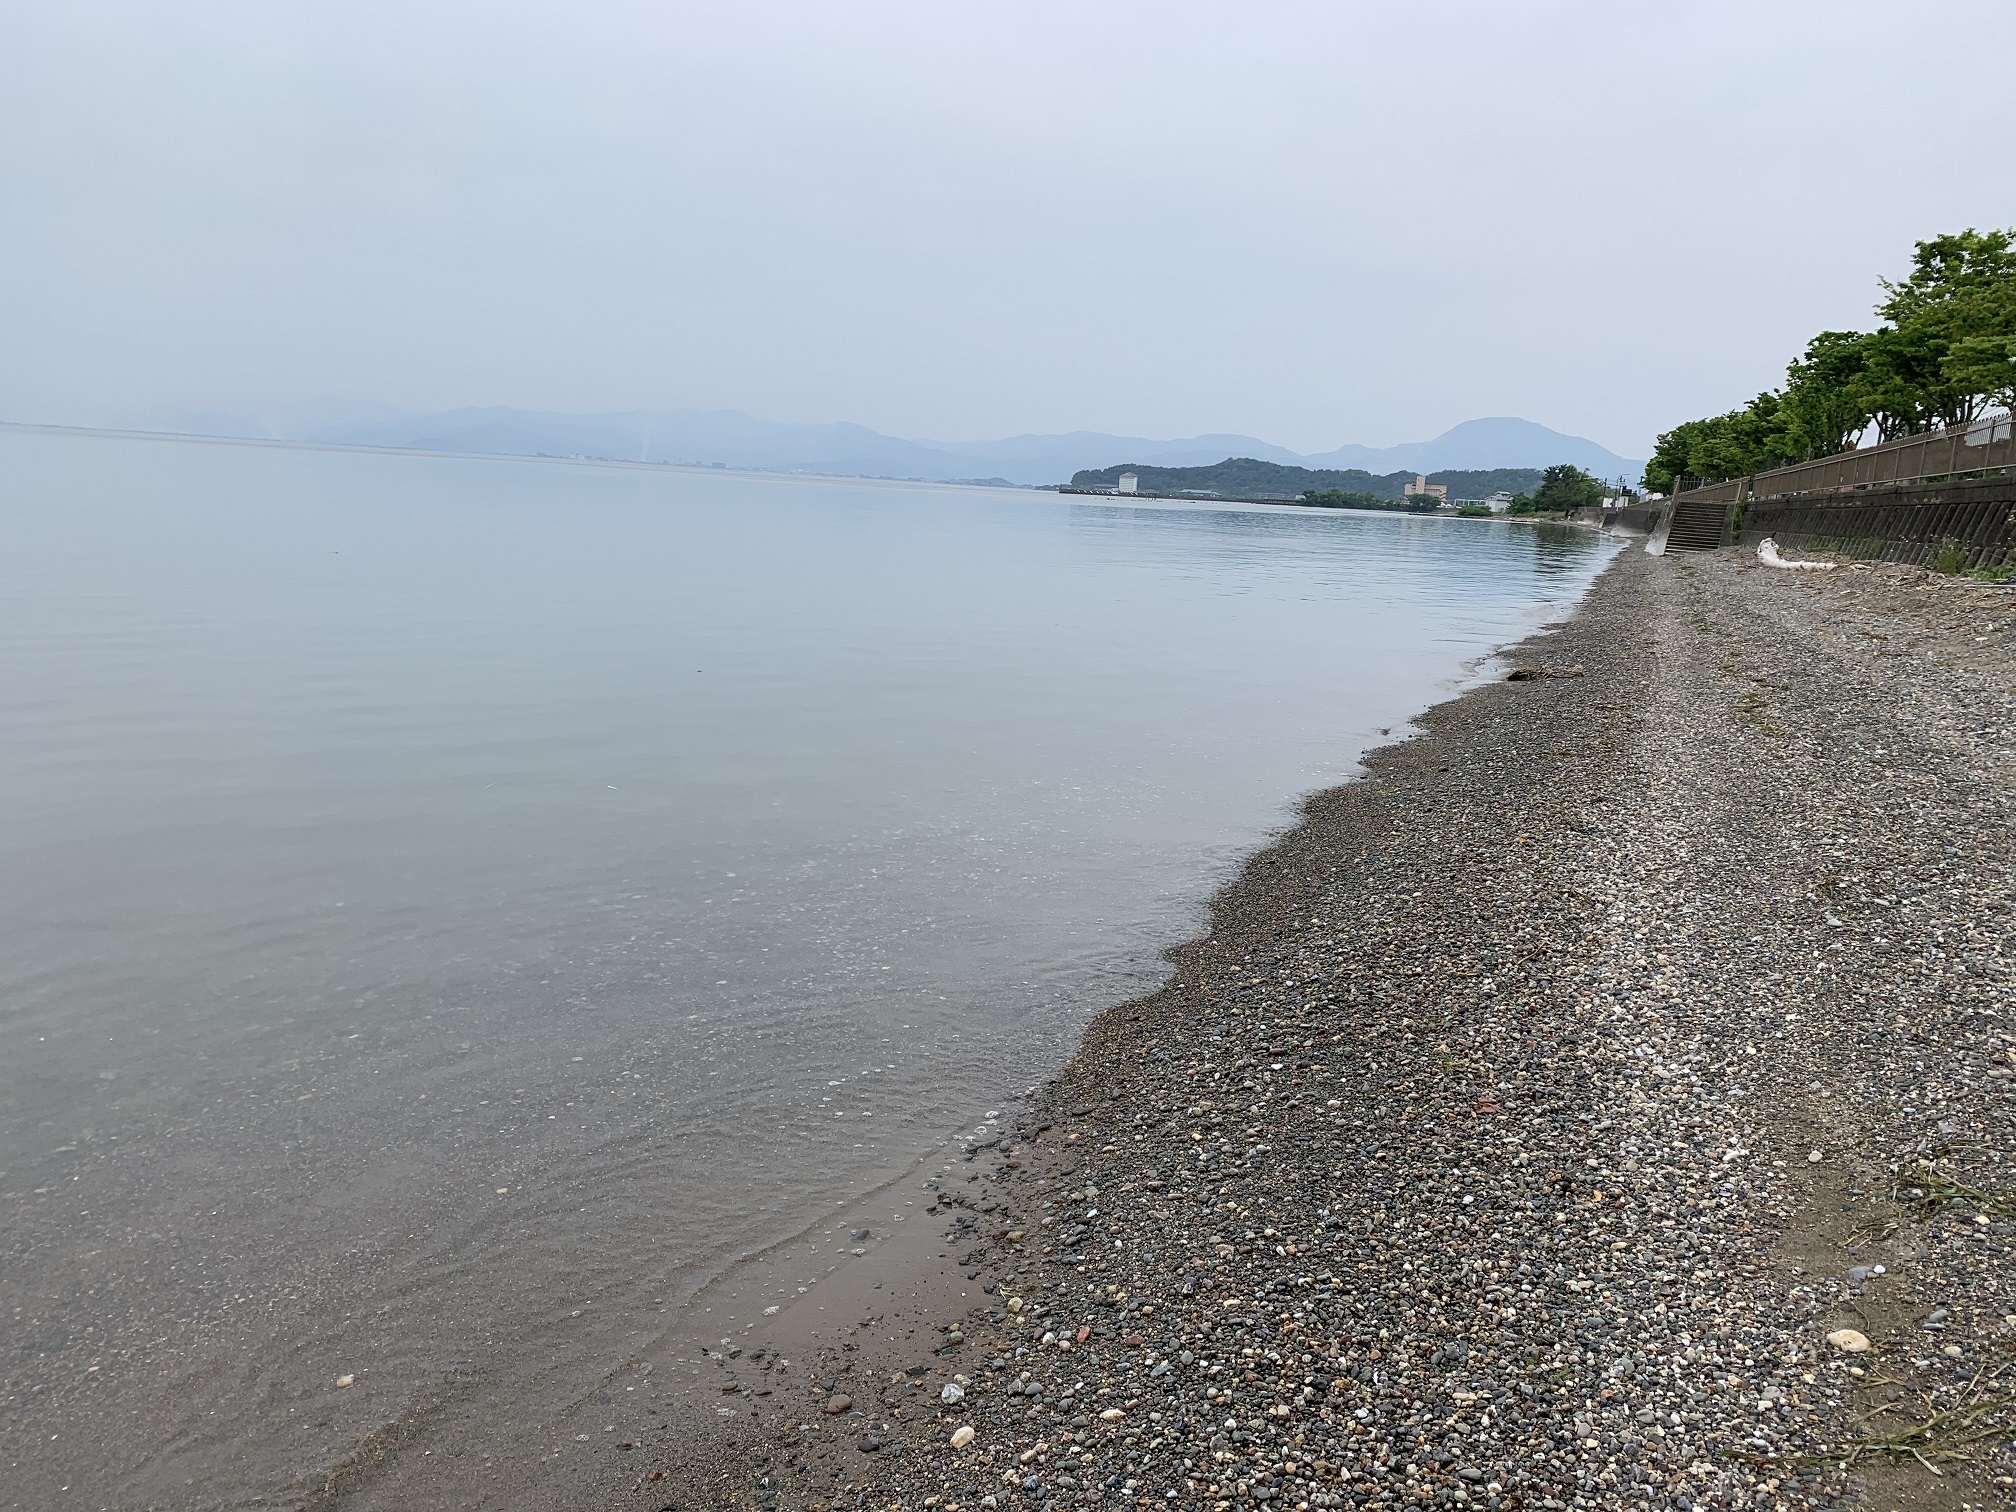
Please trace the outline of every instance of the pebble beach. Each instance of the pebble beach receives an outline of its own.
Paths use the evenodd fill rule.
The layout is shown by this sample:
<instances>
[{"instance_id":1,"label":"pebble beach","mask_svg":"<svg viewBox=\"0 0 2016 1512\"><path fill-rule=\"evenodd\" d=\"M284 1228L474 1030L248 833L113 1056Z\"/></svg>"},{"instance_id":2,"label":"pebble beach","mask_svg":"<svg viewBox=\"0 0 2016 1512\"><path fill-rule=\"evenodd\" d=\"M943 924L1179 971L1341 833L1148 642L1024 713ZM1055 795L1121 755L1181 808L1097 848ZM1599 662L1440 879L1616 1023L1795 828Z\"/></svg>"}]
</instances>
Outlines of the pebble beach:
<instances>
[{"instance_id":1,"label":"pebble beach","mask_svg":"<svg viewBox=\"0 0 2016 1512\"><path fill-rule=\"evenodd\" d=\"M1510 651L1504 676L1435 709L1244 869L1161 991L1102 1014L1063 1073L1023 1105L1009 1133L916 1185L953 1258L788 1365L758 1349L712 1358L726 1389L760 1383L780 1406L765 1427L699 1427L642 1464L625 1508L915 1508L1947 1508L2016 1506L2016 1097L2016 718L2016 589L1883 565L1775 573L1740 551L1651 557L1634 548L1618 556L1569 622Z\"/></svg>"}]
</instances>

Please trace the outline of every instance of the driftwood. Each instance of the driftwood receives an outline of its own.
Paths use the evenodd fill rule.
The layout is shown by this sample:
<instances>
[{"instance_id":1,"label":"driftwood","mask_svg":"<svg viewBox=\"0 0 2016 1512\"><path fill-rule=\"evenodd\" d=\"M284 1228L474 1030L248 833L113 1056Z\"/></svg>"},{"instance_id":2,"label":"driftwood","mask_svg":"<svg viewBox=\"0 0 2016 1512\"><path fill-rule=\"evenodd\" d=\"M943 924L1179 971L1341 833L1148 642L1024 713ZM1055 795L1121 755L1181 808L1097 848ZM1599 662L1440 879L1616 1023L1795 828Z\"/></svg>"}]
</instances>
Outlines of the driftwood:
<instances>
[{"instance_id":1,"label":"driftwood","mask_svg":"<svg viewBox=\"0 0 2016 1512\"><path fill-rule=\"evenodd\" d=\"M1775 568L1799 570L1834 570L1837 564L1809 559L1790 559L1782 556L1774 539L1767 537L1759 544L1758 559L1763 565Z\"/></svg>"}]
</instances>

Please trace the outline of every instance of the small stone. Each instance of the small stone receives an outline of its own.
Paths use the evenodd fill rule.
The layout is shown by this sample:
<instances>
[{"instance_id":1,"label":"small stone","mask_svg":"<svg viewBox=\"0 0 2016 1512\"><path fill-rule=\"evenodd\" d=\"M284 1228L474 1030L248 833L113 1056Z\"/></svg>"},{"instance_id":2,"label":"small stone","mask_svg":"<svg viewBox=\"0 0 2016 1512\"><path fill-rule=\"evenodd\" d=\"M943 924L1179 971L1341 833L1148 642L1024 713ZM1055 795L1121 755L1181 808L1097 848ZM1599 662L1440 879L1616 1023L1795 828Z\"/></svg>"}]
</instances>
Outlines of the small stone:
<instances>
[{"instance_id":1,"label":"small stone","mask_svg":"<svg viewBox=\"0 0 2016 1512\"><path fill-rule=\"evenodd\" d=\"M1124 1410L1117 1408L1109 1408L1102 1411L1099 1416L1102 1421L1116 1421L1124 1417Z\"/></svg>"},{"instance_id":2,"label":"small stone","mask_svg":"<svg viewBox=\"0 0 2016 1512\"><path fill-rule=\"evenodd\" d=\"M968 1424L959 1426L950 1436L949 1441L950 1446L956 1450L962 1449L971 1444L976 1436L976 1431L972 1425Z\"/></svg>"},{"instance_id":3,"label":"small stone","mask_svg":"<svg viewBox=\"0 0 2016 1512\"><path fill-rule=\"evenodd\" d=\"M847 1412L853 1405L851 1397L845 1393L832 1396L824 1405L824 1411L829 1415L837 1415Z\"/></svg>"},{"instance_id":4,"label":"small stone","mask_svg":"<svg viewBox=\"0 0 2016 1512\"><path fill-rule=\"evenodd\" d=\"M1944 1355L1953 1358L1960 1358L1963 1352L1961 1346L1954 1344L1949 1344L1944 1346L1942 1351Z\"/></svg>"},{"instance_id":5,"label":"small stone","mask_svg":"<svg viewBox=\"0 0 2016 1512\"><path fill-rule=\"evenodd\" d=\"M337 1377L335 1383L336 1387L341 1388L347 1388L353 1385L354 1381L354 1375L350 1374L344 1374Z\"/></svg>"},{"instance_id":6,"label":"small stone","mask_svg":"<svg viewBox=\"0 0 2016 1512\"><path fill-rule=\"evenodd\" d=\"M1827 1334L1827 1342L1844 1353L1858 1353L1868 1351L1871 1347L1870 1340L1862 1333L1852 1328L1843 1328Z\"/></svg>"},{"instance_id":7,"label":"small stone","mask_svg":"<svg viewBox=\"0 0 2016 1512\"><path fill-rule=\"evenodd\" d=\"M1816 1149L1809 1152L1807 1159L1809 1163L1821 1163L1824 1159L1824 1153Z\"/></svg>"},{"instance_id":8,"label":"small stone","mask_svg":"<svg viewBox=\"0 0 2016 1512\"><path fill-rule=\"evenodd\" d=\"M955 1383L948 1383L941 1389L940 1396L941 1402L950 1405L963 1401L965 1393L962 1387Z\"/></svg>"}]
</instances>

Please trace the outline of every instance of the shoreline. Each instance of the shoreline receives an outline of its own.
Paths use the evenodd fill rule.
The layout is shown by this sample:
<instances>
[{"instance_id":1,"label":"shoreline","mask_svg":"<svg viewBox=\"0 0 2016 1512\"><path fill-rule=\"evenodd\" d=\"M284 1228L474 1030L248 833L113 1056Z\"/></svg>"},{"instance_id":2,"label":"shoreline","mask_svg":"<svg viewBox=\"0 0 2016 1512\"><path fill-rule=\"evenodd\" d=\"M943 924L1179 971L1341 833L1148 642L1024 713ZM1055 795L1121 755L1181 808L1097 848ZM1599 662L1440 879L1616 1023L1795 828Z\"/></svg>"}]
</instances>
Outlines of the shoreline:
<instances>
[{"instance_id":1,"label":"shoreline","mask_svg":"<svg viewBox=\"0 0 2016 1512\"><path fill-rule=\"evenodd\" d=\"M2000 1161L2016 1152L2008 1094L2010 880L2011 646L1999 595L1905 570L1772 575L1731 552L1681 562L1623 552L1564 626L1512 648L1513 660L1571 674L1481 685L1426 713L1413 736L1367 756L1366 776L1308 799L1300 822L1217 895L1205 935L1173 952L1169 985L1104 1013L1008 1136L916 1184L942 1237L857 1301L860 1318L777 1351L756 1344L703 1362L717 1382L771 1393L770 1423L697 1423L671 1458L645 1465L619 1507L1524 1506L1834 1507L1855 1494L1912 1506L2010 1505L2011 1463L1997 1431L1935 1479L1898 1454L1853 1450L1884 1389L1960 1413L2016 1358L2016 1252ZM1917 873L1910 938L1879 934L1890 876ZM1826 1342L1845 1325L1876 1342L1853 1356Z\"/></svg>"},{"instance_id":2,"label":"shoreline","mask_svg":"<svg viewBox=\"0 0 2016 1512\"><path fill-rule=\"evenodd\" d=\"M626 1359L652 1364L654 1384L688 1376L684 1344L719 1347L741 1324L775 1306L795 1326L841 1304L853 1265L881 1268L888 1239L910 1239L915 1195L898 1183L925 1172L912 1164L993 1105L988 1089L1052 1074L1069 1054L1093 1011L1160 982L1162 948L1200 927L1202 905L1254 846L1288 823L1297 792L1349 772L1374 733L1452 691L1474 669L1466 654L1518 635L1543 616L1565 612L1605 553L1586 537L1470 544L1485 602L1463 607L1453 647L1397 584L1394 617L1339 632L1363 618L1324 602L1323 582L1364 582L1374 602L1388 587L1364 575L1398 545L1394 529L1315 531L1336 572L1291 558L1280 581L1317 586L1289 593L1286 647L1409 641L1397 663L1367 669L1378 690L1361 697L1358 660L1328 670L1277 657L1274 679L1254 683L1232 654L1249 631L1265 631L1221 584L1203 590L1228 611L1233 639L1191 640L1202 684L1157 639L1130 656L1095 658L1098 679L1134 660L1153 674L1149 709L1166 710L1174 759L1114 773L1118 801L1087 831L1070 817L1084 800L1040 793L1033 802L1009 796L1020 777L1048 778L1021 761L985 796L1008 814L1056 813L1056 847L1041 832L980 834L981 845L1036 858L1057 849L1061 881L1092 910L1037 897L1030 916L1057 921L1033 950L967 921L968 901L1031 895L1025 878L989 880L955 837L973 823L973 805L954 799L949 813L950 907L925 895L922 911L948 920L938 939L888 939L893 978L850 955L817 993L827 1006L867 991L886 1027L864 1031L830 1012L792 1025L780 1062L744 1015L790 1013L791 993L762 1002L771 957L750 951L749 970L708 970L690 946L735 919L760 930L764 915L730 897L666 935L662 921L715 884L671 879L671 891L607 899L611 913L563 878L554 932L495 940L454 960L438 992L409 1007L401 993L366 993L345 1011L334 1053L287 1064L278 1053L326 1031L286 1018L260 1026L240 1053L237 994L208 991L209 958L195 933L161 964L173 979L161 1009L187 1030L160 1056L65 1049L36 1064L94 1074L75 1098L48 1076L21 1109L19 1309L43 1331L22 1337L16 1442L30 1478L14 1493L24 1506L65 1486L103 1486L99 1500L143 1499L160 1486L237 1487L284 1503L335 1494L351 1506L461 1500L499 1506L566 1503L624 1459L598 1453L604 1442L630 1442L637 1461L680 1442L659 1392L624 1371ZM297 915L293 902L340 903L343 875L363 854L347 849L298 897L283 885L284 924L257 910L229 924L248 961L282 968L266 974L273 1001L310 1001L330 979L284 943L301 916L327 944L371 942L357 912ZM1031 500L1042 520L987 516L1077 551L1091 524L1091 559L1118 561L1114 522L1071 520ZM1005 994L999 1019L949 984L951 955L1057 964L981 984ZM1237 520L1162 524L1216 556L1233 538L1244 584L1270 581L1274 547L1256 559ZM608 869L629 851L618 814L656 801L591 787L582 814ZM83 443L113 477L171 460L143 439L121 450ZM216 876L232 889L264 873L223 864L226 852L190 854L192 884ZM121 1034L138 1003L114 983L84 1006ZM212 1260L154 1264L191 1232L147 1216L181 1217L199 1228ZM1099 906L1101 872L1142 878L1125 916ZM231 1087L243 1116L220 1121L199 1112L196 1088ZM189 469L189 477L268 485L267 463ZM866 1246L833 1229L836 1199L856 1199L862 1226L876 1231ZM312 578L331 589L359 560L347 539ZM1068 764L1114 743L1094 727L1055 748ZM33 452L59 478L83 463L70 440ZM854 909L821 875L816 920ZM604 920L631 911L652 934L604 936ZM428 852L445 836L475 839L457 801ZM91 1448L92 1421L127 1425L112 1449ZM275 1384L248 1398L229 1384L242 1368ZM1306 732L1275 751L1250 744L1264 730ZM175 1160L196 1185L161 1187L156 1175ZM908 879L880 885L899 907L921 890ZM277 450L273 478L311 479ZM472 1014L467 1041L451 1015L414 1011L420 1005ZM1233 698L1208 697L1214 679L1237 679ZM378 976L367 948L343 966ZM553 772L575 774L565 748L553 748ZM747 1276L761 1271L767 1292L754 1307ZM1125 948L1087 954L1084 945L1112 936ZM863 1309L882 1301L872 1278L860 1289ZM1090 834L1116 833L1115 846L1084 849ZM821 937L766 942L825 950ZM457 909L459 893L418 902ZM1054 690L1038 687L1037 702L1055 705ZM163 1146L155 1136L172 1129L179 1141Z\"/></svg>"},{"instance_id":3,"label":"shoreline","mask_svg":"<svg viewBox=\"0 0 2016 1512\"><path fill-rule=\"evenodd\" d=\"M1121 493L1116 490L1054 485L1044 490L1063 496L1091 497L1123 503L1141 500L1206 505L1259 505L1360 514L1412 516L1419 518L1468 519L1601 530L1605 527L1574 515L1516 515L1504 512L1466 516L1451 508L1420 509L1358 505L1312 504L1299 497L1276 497L1254 498L1141 491Z\"/></svg>"}]
</instances>

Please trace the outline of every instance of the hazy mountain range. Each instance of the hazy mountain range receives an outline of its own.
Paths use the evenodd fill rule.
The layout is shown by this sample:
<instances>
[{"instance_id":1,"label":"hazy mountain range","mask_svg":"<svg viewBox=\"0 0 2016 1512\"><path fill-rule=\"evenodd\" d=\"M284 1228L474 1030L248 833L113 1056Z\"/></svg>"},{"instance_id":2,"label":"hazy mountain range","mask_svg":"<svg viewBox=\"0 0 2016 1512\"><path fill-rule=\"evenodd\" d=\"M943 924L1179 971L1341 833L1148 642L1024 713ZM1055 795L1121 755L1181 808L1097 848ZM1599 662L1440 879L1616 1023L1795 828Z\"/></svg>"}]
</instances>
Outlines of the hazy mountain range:
<instances>
[{"instance_id":1,"label":"hazy mountain range","mask_svg":"<svg viewBox=\"0 0 2016 1512\"><path fill-rule=\"evenodd\" d=\"M852 423L800 424L760 420L736 411L670 410L583 415L490 408L411 414L355 405L332 424L329 410L304 410L272 422L209 412L122 416L122 424L140 429L458 452L589 457L922 480L987 480L1026 485L1060 484L1080 470L1128 463L1163 467L1202 466L1238 456L1321 469L1361 469L1373 473L1544 466L1569 461L1605 479L1638 478L1643 463L1620 457L1596 443L1511 416L1465 421L1432 440L1382 448L1348 445L1317 454L1300 454L1251 436L1215 433L1168 441L1083 432L968 442L915 441L892 437Z\"/></svg>"}]
</instances>

